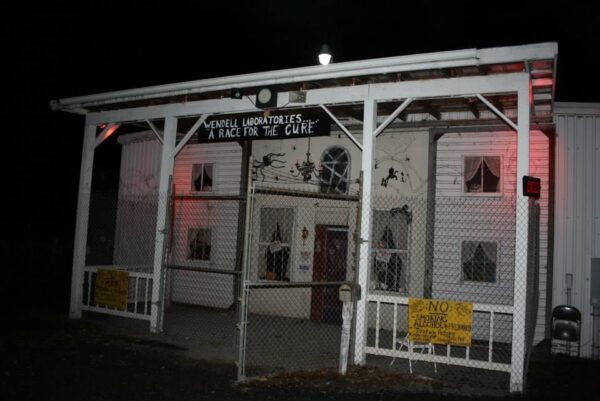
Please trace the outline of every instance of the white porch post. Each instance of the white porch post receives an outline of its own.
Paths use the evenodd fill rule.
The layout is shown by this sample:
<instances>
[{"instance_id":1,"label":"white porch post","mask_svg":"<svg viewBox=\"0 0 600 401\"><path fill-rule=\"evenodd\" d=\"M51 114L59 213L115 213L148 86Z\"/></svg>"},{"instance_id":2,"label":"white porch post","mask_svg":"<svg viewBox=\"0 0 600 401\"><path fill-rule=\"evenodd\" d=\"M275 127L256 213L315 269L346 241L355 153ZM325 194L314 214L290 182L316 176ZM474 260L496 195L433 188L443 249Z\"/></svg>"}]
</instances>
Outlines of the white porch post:
<instances>
[{"instance_id":1,"label":"white porch post","mask_svg":"<svg viewBox=\"0 0 600 401\"><path fill-rule=\"evenodd\" d=\"M81 318L83 268L85 264L90 204L90 200L96 133L96 126L88 123L87 118L86 120L82 151L82 157L80 175L79 189L77 210L72 275L71 283L70 318Z\"/></svg>"},{"instance_id":2,"label":"white porch post","mask_svg":"<svg viewBox=\"0 0 600 401\"><path fill-rule=\"evenodd\" d=\"M517 144L516 227L514 266L515 265L514 282L513 318L511 368L510 381L510 388L512 392L520 392L524 391L525 375L525 363L526 343L525 339L526 331L527 278L528 242L528 199L522 194L522 177L529 174L529 144L530 126L529 79L518 89L518 121Z\"/></svg>"},{"instance_id":3,"label":"white porch post","mask_svg":"<svg viewBox=\"0 0 600 401\"><path fill-rule=\"evenodd\" d=\"M365 348L367 337L367 304L369 276L369 264L371 244L371 206L372 184L373 156L375 141L374 131L376 130L377 118L377 104L375 100L371 99L366 99L364 105L363 140L362 165L363 177L361 199L361 224L359 256L359 262L357 270L357 281L362 290L361 299L357 302L354 359L355 364L363 365L365 362Z\"/></svg>"},{"instance_id":4,"label":"white porch post","mask_svg":"<svg viewBox=\"0 0 600 401\"><path fill-rule=\"evenodd\" d=\"M174 162L174 153L176 141L177 118L170 116L165 118L162 149L160 173L159 189L157 201L157 217L156 226L153 271L152 299L150 329L154 333L162 331L163 318L163 285L164 278L163 265L164 253L165 229L168 203L169 183L173 170Z\"/></svg>"}]
</instances>

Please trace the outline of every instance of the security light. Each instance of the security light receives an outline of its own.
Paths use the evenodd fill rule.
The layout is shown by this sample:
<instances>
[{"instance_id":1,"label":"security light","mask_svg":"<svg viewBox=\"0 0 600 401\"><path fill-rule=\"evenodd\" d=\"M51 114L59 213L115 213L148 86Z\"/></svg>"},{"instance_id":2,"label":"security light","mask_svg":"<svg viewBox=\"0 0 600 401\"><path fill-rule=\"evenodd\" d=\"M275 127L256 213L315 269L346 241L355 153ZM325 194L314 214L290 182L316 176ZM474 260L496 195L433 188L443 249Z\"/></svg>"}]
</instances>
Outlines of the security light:
<instances>
[{"instance_id":1,"label":"security light","mask_svg":"<svg viewBox=\"0 0 600 401\"><path fill-rule=\"evenodd\" d=\"M319 56L319 61L321 65L327 65L331 62L332 56L331 52L327 45L323 44L320 51Z\"/></svg>"}]
</instances>

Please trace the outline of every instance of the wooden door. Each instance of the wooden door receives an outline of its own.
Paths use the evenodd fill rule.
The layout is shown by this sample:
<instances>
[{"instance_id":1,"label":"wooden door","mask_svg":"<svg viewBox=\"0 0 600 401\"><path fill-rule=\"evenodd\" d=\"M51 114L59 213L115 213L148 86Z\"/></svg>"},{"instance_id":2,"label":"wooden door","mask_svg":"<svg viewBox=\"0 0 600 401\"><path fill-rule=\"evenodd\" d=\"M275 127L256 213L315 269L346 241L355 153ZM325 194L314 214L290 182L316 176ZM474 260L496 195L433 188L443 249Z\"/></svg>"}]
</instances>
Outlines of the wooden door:
<instances>
[{"instance_id":1,"label":"wooden door","mask_svg":"<svg viewBox=\"0 0 600 401\"><path fill-rule=\"evenodd\" d=\"M346 279L348 242L348 227L317 225L315 231L315 243L313 267L313 281L343 281ZM325 287L314 288L312 292L311 309L311 320L319 322L340 323L342 306L338 296L338 286L329 286Z\"/></svg>"}]
</instances>

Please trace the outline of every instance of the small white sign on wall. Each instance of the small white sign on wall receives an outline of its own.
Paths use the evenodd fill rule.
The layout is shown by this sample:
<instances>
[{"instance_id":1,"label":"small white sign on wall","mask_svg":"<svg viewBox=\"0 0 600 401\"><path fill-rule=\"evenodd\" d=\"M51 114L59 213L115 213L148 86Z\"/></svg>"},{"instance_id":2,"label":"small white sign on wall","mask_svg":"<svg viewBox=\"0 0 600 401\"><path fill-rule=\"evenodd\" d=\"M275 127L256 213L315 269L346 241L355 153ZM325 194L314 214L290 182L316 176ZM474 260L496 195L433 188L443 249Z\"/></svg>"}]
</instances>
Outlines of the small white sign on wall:
<instances>
[{"instance_id":1,"label":"small white sign on wall","mask_svg":"<svg viewBox=\"0 0 600 401\"><path fill-rule=\"evenodd\" d=\"M310 263L312 254L312 252L308 251L301 251L300 254L302 263L305 264L306 264Z\"/></svg>"},{"instance_id":2,"label":"small white sign on wall","mask_svg":"<svg viewBox=\"0 0 600 401\"><path fill-rule=\"evenodd\" d=\"M302 272L306 272L310 271L311 266L307 264L301 264L298 266L298 270Z\"/></svg>"}]
</instances>

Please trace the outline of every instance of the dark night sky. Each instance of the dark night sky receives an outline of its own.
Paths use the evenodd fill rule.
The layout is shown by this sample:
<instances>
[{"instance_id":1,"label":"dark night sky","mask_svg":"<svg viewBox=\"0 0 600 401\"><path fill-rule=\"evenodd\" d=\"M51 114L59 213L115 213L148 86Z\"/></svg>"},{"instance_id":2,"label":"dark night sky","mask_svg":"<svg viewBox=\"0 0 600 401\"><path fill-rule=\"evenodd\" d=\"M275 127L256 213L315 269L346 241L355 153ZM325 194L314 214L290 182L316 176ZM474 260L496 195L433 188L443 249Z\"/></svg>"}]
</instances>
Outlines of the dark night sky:
<instances>
[{"instance_id":1,"label":"dark night sky","mask_svg":"<svg viewBox=\"0 0 600 401\"><path fill-rule=\"evenodd\" d=\"M68 294L83 122L84 118L50 111L48 104L52 99L180 81L313 65L321 43L328 42L337 62L428 52L558 41L559 49L556 99L560 101L600 102L600 85L594 74L600 69L600 14L591 6L566 2L561 6L539 1L533 4L501 2L367 1L361 3L338 0L308 1L249 1L238 4L226 1L191 1L178 4L164 0L133 3L128 1L70 4L58 1L3 7L2 35L4 108L3 165L8 184L3 192L10 202L1 247L17 284L26 282L27 275L42 271L58 286L51 291ZM46 288L41 294L52 294Z\"/></svg>"}]
</instances>

